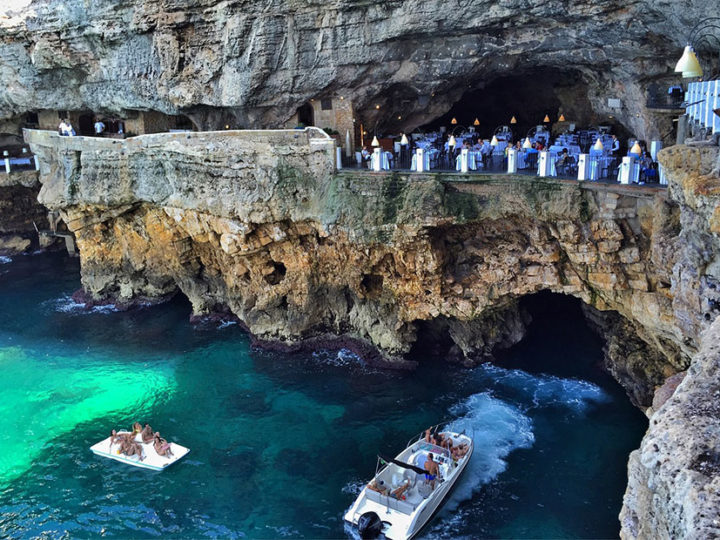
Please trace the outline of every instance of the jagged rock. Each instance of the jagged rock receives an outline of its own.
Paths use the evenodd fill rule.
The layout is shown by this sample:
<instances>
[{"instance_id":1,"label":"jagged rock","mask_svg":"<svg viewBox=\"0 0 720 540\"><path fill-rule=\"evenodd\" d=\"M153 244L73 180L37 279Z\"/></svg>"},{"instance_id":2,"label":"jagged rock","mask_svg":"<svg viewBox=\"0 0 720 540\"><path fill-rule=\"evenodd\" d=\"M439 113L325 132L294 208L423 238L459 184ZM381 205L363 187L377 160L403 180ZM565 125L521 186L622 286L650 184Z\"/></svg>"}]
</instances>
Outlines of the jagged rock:
<instances>
[{"instance_id":1,"label":"jagged rock","mask_svg":"<svg viewBox=\"0 0 720 540\"><path fill-rule=\"evenodd\" d=\"M701 351L694 359L685 377L673 394L650 418L650 427L639 448L631 453L628 466L628 485L621 514L621 539L685 538L715 538L720 536L720 386L720 319L703 335Z\"/></svg>"},{"instance_id":2,"label":"jagged rock","mask_svg":"<svg viewBox=\"0 0 720 540\"><path fill-rule=\"evenodd\" d=\"M664 134L671 126L669 117L651 115L646 108L646 88L650 81L669 82L667 74L676 61L695 22L707 16L707 3L697 0L679 4L666 0L644 3L576 1L559 6L546 2L508 1L491 5L467 1L368 2L364 0L332 0L321 4L295 0L250 1L235 0L218 4L188 0L167 3L142 0L101 3L67 0L60 11L53 2L35 0L23 11L4 13L9 8L0 8L0 77L14 83L0 88L0 116L13 117L37 109L89 110L118 114L133 110L153 110L170 114L185 113L202 129L220 128L227 122L248 127L277 127L283 125L302 103L327 95L349 98L368 125L381 124L391 131L414 128L446 112L469 88L482 88L503 77L543 79L554 75L558 82L548 89L584 126L616 116L629 132L648 140ZM607 97L620 98L622 109L610 109ZM396 120L399 103L402 119Z\"/></svg>"}]
</instances>

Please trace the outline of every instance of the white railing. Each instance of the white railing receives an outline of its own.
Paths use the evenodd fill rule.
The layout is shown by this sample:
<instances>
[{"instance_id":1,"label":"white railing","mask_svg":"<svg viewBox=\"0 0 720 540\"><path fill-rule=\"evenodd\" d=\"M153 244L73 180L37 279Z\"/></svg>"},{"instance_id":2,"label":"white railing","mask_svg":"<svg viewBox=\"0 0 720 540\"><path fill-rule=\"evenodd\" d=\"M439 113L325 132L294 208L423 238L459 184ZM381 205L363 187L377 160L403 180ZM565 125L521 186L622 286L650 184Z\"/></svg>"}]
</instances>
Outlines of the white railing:
<instances>
[{"instance_id":1,"label":"white railing","mask_svg":"<svg viewBox=\"0 0 720 540\"><path fill-rule=\"evenodd\" d=\"M688 105L686 111L690 121L695 122L714 133L720 132L720 117L712 112L720 107L720 80L713 80L711 81L696 82L688 84L687 101Z\"/></svg>"}]
</instances>

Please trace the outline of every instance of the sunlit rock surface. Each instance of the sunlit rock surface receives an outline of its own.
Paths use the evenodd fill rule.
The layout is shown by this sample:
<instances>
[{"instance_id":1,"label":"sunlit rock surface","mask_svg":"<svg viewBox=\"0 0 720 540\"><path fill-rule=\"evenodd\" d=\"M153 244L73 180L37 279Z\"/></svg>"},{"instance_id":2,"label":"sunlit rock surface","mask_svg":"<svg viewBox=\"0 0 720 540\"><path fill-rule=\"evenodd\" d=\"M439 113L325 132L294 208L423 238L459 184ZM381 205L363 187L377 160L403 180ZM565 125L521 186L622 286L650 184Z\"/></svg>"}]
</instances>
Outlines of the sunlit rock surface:
<instances>
[{"instance_id":1,"label":"sunlit rock surface","mask_svg":"<svg viewBox=\"0 0 720 540\"><path fill-rule=\"evenodd\" d=\"M718 516L694 490L715 481L714 389L718 379L706 350L694 360L704 333L720 312L719 276L718 148L673 147L660 152L670 185L668 191L514 176L482 177L334 172L332 143L317 130L277 132L233 132L149 135L124 141L59 137L51 132L28 132L26 137L41 160L41 203L59 212L76 236L82 262L82 283L90 301L128 302L164 299L180 290L189 298L197 315L234 314L257 338L292 348L316 340L346 338L379 351L385 360L400 366L421 331L449 336L447 359L471 363L521 339L525 322L517 307L518 298L542 290L574 295L587 303L586 315L607 337L607 366L638 406L650 407L655 389L664 386L651 419L650 440L662 439L668 464L654 466L646 459L647 443L633 459L623 515L623 535L629 538L680 536L696 527L709 527ZM689 372L672 397L670 376L685 370ZM697 412L699 424L678 406L681 402ZM682 470L681 485L667 475ZM683 423L659 420L681 415Z\"/></svg>"}]
</instances>

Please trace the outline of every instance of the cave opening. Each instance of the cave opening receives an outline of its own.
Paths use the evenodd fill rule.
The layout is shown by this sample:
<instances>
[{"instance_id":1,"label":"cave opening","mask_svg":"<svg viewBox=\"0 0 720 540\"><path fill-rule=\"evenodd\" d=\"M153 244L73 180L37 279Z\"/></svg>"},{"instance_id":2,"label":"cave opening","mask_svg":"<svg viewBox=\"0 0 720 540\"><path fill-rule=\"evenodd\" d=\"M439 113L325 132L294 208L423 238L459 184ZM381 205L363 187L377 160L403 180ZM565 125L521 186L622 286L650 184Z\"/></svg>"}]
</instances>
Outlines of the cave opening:
<instances>
[{"instance_id":1,"label":"cave opening","mask_svg":"<svg viewBox=\"0 0 720 540\"><path fill-rule=\"evenodd\" d=\"M442 107L447 112L425 122L417 131L436 131L443 125L450 131L458 132L472 127L482 138L491 138L499 127L506 126L512 131L514 141L532 135L539 125L559 133L573 127L577 130L601 126L606 126L623 139L627 138L630 134L614 115L597 114L593 108L589 94L589 85L585 75L575 69L552 66L538 66L513 72L490 81L470 82L460 98L456 100L457 88L451 88L447 94L436 94L430 99L440 101L446 99L452 102ZM562 113L564 120L559 122ZM547 116L550 122L544 122ZM511 123L514 116L516 123ZM458 123L452 124L454 118Z\"/></svg>"}]
</instances>

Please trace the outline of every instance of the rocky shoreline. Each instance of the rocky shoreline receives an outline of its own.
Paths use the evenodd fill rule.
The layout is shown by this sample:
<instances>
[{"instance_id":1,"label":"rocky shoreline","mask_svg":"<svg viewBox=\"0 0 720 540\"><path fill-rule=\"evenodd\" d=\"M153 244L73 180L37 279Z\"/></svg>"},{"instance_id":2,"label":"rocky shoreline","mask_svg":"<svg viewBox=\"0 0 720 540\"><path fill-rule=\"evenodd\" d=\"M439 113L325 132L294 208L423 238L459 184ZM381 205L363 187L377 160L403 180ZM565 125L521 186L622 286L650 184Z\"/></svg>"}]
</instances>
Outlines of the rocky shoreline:
<instances>
[{"instance_id":1,"label":"rocky shoreline","mask_svg":"<svg viewBox=\"0 0 720 540\"><path fill-rule=\"evenodd\" d=\"M700 376L702 337L717 315L720 247L718 148L671 147L660 154L669 182L667 191L607 186L522 177L481 177L355 173L336 174L327 164L327 149L310 138L251 141L238 134L199 133L181 142L155 135L105 150L106 141L67 141L45 134L29 136L34 151L42 157L40 202L59 212L76 237L82 264L82 281L88 301L129 303L138 298L161 300L179 292L189 297L195 317L230 317L246 327L257 346L290 352L309 347L346 348L376 364L401 368L413 367L405 358L421 335L437 336L443 355L471 365L488 359L495 349L522 340L526 325L516 303L523 296L546 290L582 299L587 319L606 337L606 367L625 388L632 401L652 415L648 438L686 436L657 421L679 402L674 398L690 391L695 409L708 408L707 395L691 390ZM648 537L649 515L664 516L651 530L672 535L689 526L683 513L654 500L654 486L669 482L669 467L651 467L636 455L632 460L622 522L624 538ZM686 454L668 459L682 470L691 466L712 475L712 442L704 433L692 432L706 446L681 447ZM689 374L657 412L652 406L656 389L687 369ZM674 492L674 504L693 509L704 501ZM251 155L259 165L248 169L234 166L239 156ZM704 506L703 515L718 515L717 509ZM212 148L212 168L204 159ZM712 519L691 526L709 527ZM674 378L662 390L669 395ZM694 431L691 421L682 429Z\"/></svg>"}]
</instances>

